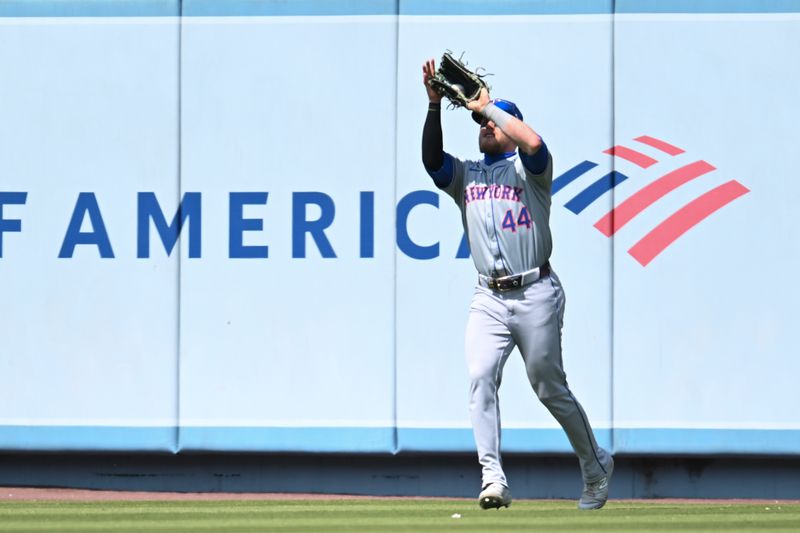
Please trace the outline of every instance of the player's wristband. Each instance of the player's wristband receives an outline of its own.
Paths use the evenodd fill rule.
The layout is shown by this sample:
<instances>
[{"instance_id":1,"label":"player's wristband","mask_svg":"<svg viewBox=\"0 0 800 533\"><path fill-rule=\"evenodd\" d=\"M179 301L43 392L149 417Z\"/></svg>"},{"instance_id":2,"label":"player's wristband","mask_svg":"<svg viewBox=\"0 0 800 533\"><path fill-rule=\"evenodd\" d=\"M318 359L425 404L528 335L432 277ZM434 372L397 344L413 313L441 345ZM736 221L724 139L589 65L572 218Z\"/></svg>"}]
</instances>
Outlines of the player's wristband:
<instances>
[{"instance_id":1,"label":"player's wristband","mask_svg":"<svg viewBox=\"0 0 800 533\"><path fill-rule=\"evenodd\" d=\"M494 122L500 129L504 129L508 125L512 118L510 114L501 109L494 104L490 102L483 109L480 114L486 118Z\"/></svg>"},{"instance_id":2,"label":"player's wristband","mask_svg":"<svg viewBox=\"0 0 800 533\"><path fill-rule=\"evenodd\" d=\"M429 102L428 111L437 111L437 112L441 110L441 103L431 102Z\"/></svg>"}]
</instances>

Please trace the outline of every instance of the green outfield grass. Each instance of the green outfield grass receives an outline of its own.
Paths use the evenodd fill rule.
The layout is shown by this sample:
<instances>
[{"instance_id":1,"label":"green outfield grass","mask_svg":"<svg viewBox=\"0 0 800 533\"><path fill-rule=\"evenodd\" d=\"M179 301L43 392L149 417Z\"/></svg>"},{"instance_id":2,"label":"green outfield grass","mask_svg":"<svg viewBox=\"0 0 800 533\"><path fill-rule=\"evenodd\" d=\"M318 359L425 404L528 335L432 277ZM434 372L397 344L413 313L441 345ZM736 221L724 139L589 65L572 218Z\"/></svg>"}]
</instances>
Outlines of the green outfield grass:
<instances>
[{"instance_id":1,"label":"green outfield grass","mask_svg":"<svg viewBox=\"0 0 800 533\"><path fill-rule=\"evenodd\" d=\"M576 511L574 502L552 501L515 501L509 509L481 511L473 501L457 500L374 500L225 501L120 501L98 502L12 501L0 502L0 531L162 531L201 530L227 533L243 531L321 532L328 531L483 531L548 531L569 532L606 531L614 532L677 531L800 531L800 504L687 504L610 502L603 511L585 512Z\"/></svg>"}]
</instances>

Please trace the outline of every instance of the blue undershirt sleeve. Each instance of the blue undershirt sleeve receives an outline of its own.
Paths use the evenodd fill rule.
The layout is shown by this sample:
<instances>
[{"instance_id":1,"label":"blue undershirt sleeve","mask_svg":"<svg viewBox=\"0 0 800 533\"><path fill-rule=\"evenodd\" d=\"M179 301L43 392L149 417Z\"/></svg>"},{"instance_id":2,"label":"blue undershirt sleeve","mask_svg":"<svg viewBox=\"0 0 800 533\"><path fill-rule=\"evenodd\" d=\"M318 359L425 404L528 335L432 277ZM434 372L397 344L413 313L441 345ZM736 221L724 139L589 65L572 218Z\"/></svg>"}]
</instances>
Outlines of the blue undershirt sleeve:
<instances>
[{"instance_id":1,"label":"blue undershirt sleeve","mask_svg":"<svg viewBox=\"0 0 800 533\"><path fill-rule=\"evenodd\" d=\"M426 166L426 171L433 180L436 186L441 189L446 188L452 182L454 175L454 168L453 159L451 155L445 152L443 154L443 163L440 169L434 170L428 169Z\"/></svg>"},{"instance_id":2,"label":"blue undershirt sleeve","mask_svg":"<svg viewBox=\"0 0 800 533\"><path fill-rule=\"evenodd\" d=\"M548 150L546 145L542 139L542 147L533 155L527 155L520 151L519 153L520 159L527 170L534 174L540 174L545 171L548 161Z\"/></svg>"}]
</instances>

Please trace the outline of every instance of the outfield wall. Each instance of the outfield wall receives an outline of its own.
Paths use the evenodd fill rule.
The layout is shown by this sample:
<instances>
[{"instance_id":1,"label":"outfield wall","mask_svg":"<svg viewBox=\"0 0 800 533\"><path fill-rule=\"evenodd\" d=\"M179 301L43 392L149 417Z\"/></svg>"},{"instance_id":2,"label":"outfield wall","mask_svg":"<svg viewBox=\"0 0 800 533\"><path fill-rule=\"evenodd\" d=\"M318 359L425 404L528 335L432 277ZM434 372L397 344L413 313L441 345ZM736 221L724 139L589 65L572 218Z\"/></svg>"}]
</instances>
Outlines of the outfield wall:
<instances>
[{"instance_id":1,"label":"outfield wall","mask_svg":"<svg viewBox=\"0 0 800 533\"><path fill-rule=\"evenodd\" d=\"M458 211L446 195L437 192L420 164L419 145L426 104L419 65L448 48L492 72L493 94L514 100L554 153L555 179L551 220L556 243L552 263L564 283L568 300L563 343L570 386L584 405L603 445L619 453L800 455L796 347L799 235L793 214L799 190L795 160L800 114L800 1L665 2L513 1L383 1L14 1L0 3L0 450L246 451L382 453L472 451L462 334L476 274L463 246ZM502 395L505 450L556 454L570 450L565 436L531 392L518 356L506 366ZM462 110L443 112L446 150L461 157L476 157L475 126ZM613 208L617 229L603 225Z\"/></svg>"}]
</instances>

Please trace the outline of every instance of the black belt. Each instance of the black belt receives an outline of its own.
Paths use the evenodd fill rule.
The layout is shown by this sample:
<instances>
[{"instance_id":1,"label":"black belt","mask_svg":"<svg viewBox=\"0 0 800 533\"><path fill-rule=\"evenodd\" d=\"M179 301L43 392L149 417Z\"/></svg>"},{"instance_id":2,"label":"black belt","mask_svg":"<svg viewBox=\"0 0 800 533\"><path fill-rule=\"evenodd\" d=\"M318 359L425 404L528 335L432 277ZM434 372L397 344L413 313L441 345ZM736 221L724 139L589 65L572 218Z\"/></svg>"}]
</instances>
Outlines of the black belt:
<instances>
[{"instance_id":1,"label":"black belt","mask_svg":"<svg viewBox=\"0 0 800 533\"><path fill-rule=\"evenodd\" d=\"M530 284L550 274L550 266L548 261L540 267L520 274L501 277L492 277L479 275L479 284L493 290L502 292L520 288Z\"/></svg>"}]
</instances>

